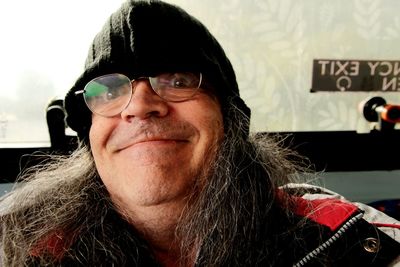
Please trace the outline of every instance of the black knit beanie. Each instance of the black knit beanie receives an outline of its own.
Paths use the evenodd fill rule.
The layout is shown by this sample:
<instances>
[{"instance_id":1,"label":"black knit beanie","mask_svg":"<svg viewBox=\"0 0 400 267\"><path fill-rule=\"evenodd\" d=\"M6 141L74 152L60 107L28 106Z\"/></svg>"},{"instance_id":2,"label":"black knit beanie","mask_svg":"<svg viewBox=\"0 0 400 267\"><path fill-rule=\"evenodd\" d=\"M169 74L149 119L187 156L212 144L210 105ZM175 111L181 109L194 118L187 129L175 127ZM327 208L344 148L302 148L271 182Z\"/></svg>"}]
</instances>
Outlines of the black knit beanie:
<instances>
[{"instance_id":1,"label":"black knit beanie","mask_svg":"<svg viewBox=\"0 0 400 267\"><path fill-rule=\"evenodd\" d=\"M67 115L66 121L69 126L77 132L80 140L87 142L89 130L91 125L91 113L85 104L82 95L75 95L75 91L82 90L87 82L98 76L111 73L122 73L133 79L139 77L154 76L160 73L185 71L190 72L201 72L205 80L214 88L221 105L225 129L236 120L232 116L228 103L232 102L249 121L251 111L240 97L234 71L230 62L220 45L203 24L180 8L160 1L141 1L129 0L122 5L120 9L113 13L103 28L96 36L90 48L85 65L85 70L67 94L64 102ZM243 129L244 137L248 135L249 127L248 122Z\"/></svg>"}]
</instances>

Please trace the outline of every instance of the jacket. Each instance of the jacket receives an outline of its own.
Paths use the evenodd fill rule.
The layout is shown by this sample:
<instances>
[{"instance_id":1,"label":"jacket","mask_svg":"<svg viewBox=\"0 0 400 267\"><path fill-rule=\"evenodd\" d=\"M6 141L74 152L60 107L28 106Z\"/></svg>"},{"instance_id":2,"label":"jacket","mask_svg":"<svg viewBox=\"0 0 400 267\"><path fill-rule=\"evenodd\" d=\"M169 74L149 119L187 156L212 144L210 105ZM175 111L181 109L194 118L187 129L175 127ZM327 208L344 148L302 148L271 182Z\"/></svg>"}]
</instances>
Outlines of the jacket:
<instances>
[{"instance_id":1,"label":"jacket","mask_svg":"<svg viewBox=\"0 0 400 267\"><path fill-rule=\"evenodd\" d=\"M272 259L266 255L263 261L258 262L255 266L292 266L296 267L307 266L380 266L400 267L400 222L364 204L349 202L341 196L333 192L320 187L303 184L290 184L282 188L286 193L292 194L296 203L294 213L300 221L304 221L303 226L296 229L293 236L298 238L286 238L279 243L277 251L283 251ZM57 237L48 239L45 245L45 249L61 259L60 266L93 266L83 263L79 264L74 261L63 259L62 252L65 248L65 243ZM160 266L151 255L146 246L136 246L135 250L131 245L129 251L137 251L138 259L132 258L127 266ZM112 221L116 231L123 233L116 236L136 235L128 230L124 232L119 229L130 228L118 215L114 213ZM106 256L97 255L102 259L96 266L114 266ZM200 251L195 266L200 267L204 266L201 261L201 249ZM30 254L34 257L43 251L43 246L41 249ZM299 192L300 187L305 194L299 195L291 192ZM34 261L32 266L40 266ZM79 246L78 242L70 247Z\"/></svg>"},{"instance_id":2,"label":"jacket","mask_svg":"<svg viewBox=\"0 0 400 267\"><path fill-rule=\"evenodd\" d=\"M348 202L345 198L333 192L320 187L301 184L290 184L284 188L289 192L293 189L303 188L307 193L297 197L297 207L295 212L297 215L306 217L311 223L315 223L321 226L318 233L308 234L305 241L307 244L308 251L299 256L292 266L296 267L305 266L400 266L400 222L371 207L361 203Z\"/></svg>"}]
</instances>

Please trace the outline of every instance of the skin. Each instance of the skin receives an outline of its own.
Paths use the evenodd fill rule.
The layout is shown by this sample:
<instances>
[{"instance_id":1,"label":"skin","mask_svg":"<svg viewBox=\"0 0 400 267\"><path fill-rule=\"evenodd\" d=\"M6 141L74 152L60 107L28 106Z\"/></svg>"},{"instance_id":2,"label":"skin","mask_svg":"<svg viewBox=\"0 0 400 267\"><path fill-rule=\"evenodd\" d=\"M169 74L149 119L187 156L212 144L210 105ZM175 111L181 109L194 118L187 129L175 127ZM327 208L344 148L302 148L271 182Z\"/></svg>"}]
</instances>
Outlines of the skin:
<instances>
[{"instance_id":1,"label":"skin","mask_svg":"<svg viewBox=\"0 0 400 267\"><path fill-rule=\"evenodd\" d=\"M93 114L89 137L92 151L97 169L113 201L120 211L151 244L161 260L167 264L174 242L173 230L187 202L187 197L192 192L195 183L204 171L204 163L215 155L214 149L223 137L223 119L219 103L215 97L200 90L192 99L176 103L164 101L152 91L148 81L137 81L131 101L126 109L119 115L109 118Z\"/></svg>"}]
</instances>

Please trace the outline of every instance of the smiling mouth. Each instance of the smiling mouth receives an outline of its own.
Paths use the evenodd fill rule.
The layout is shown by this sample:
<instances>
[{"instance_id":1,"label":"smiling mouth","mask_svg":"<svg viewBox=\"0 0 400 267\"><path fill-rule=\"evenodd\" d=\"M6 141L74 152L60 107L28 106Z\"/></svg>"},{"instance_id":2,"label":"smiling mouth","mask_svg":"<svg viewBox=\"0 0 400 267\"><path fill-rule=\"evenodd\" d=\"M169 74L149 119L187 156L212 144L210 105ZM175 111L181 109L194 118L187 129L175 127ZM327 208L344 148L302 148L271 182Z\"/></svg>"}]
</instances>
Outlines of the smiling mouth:
<instances>
[{"instance_id":1,"label":"smiling mouth","mask_svg":"<svg viewBox=\"0 0 400 267\"><path fill-rule=\"evenodd\" d=\"M175 145L184 143L188 143L188 140L172 139L149 139L147 140L141 140L128 145L118 150L119 151L126 149L140 146L145 145L159 146L168 145Z\"/></svg>"}]
</instances>

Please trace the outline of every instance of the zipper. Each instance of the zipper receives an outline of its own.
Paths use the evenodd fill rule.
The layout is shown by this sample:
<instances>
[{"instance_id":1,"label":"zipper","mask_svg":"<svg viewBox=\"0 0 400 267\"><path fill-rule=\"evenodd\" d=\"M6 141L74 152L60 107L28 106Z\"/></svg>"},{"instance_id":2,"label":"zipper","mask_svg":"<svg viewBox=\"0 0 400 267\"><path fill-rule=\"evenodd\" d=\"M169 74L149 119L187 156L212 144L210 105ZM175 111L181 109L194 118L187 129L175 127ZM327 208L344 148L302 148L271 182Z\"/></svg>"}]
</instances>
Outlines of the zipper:
<instances>
[{"instance_id":1,"label":"zipper","mask_svg":"<svg viewBox=\"0 0 400 267\"><path fill-rule=\"evenodd\" d=\"M341 227L339 229L335 234L322 244L318 247L309 253L293 266L294 267L299 267L303 266L316 257L331 246L334 242L342 236L346 231L363 217L363 213L360 213L353 217L348 221Z\"/></svg>"}]
</instances>

